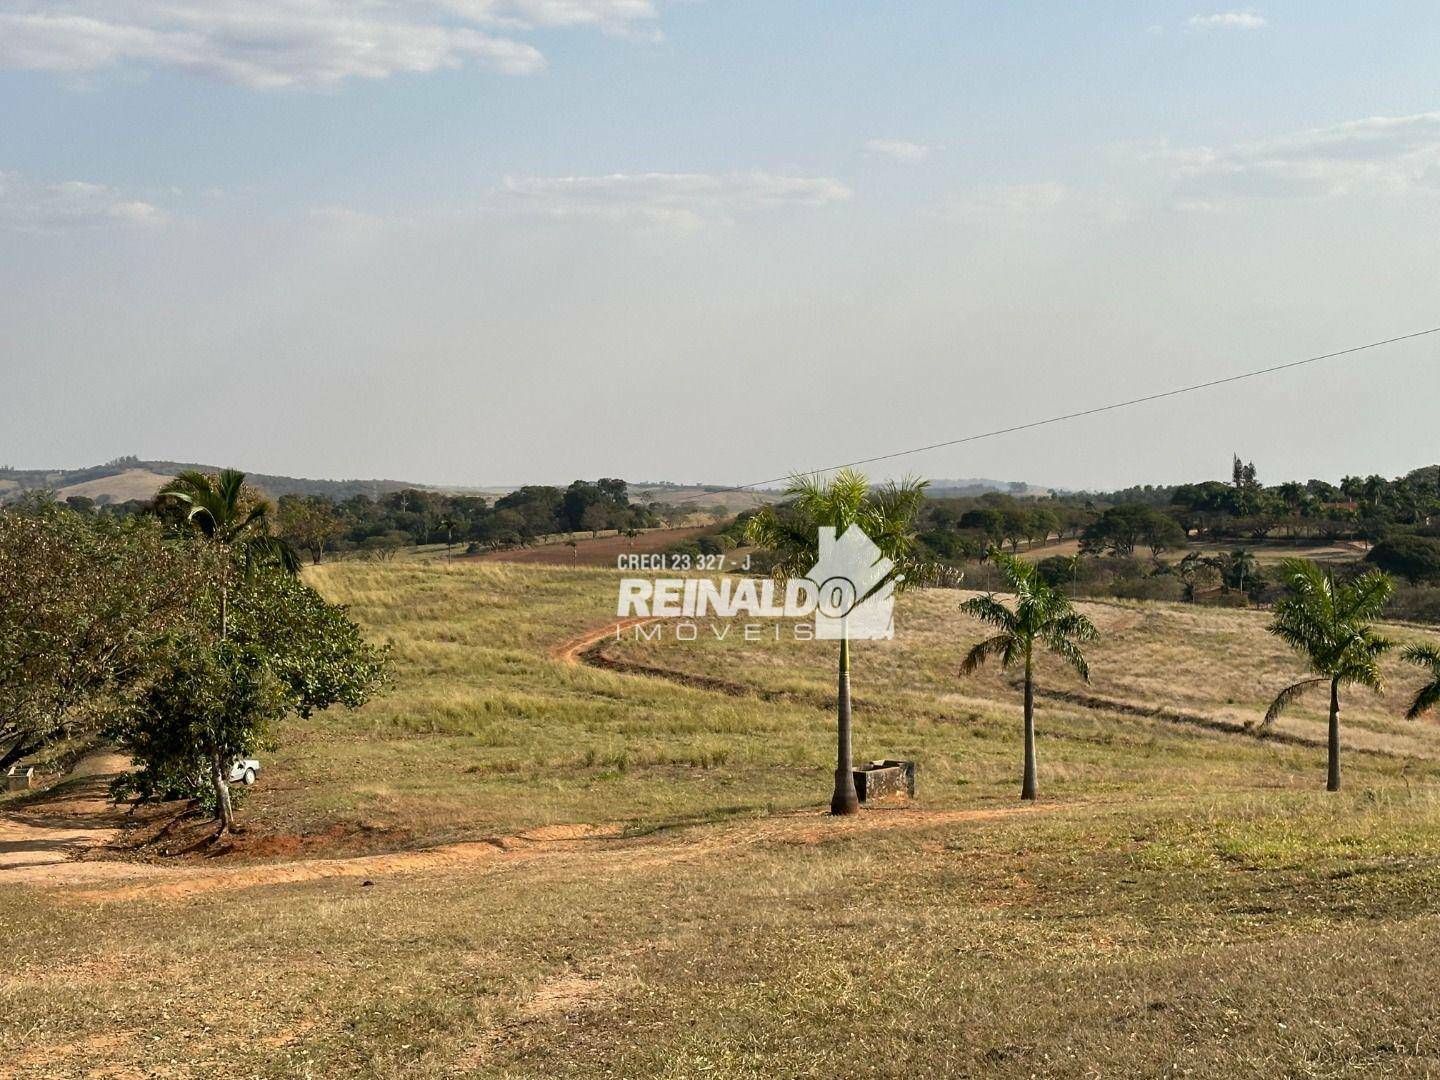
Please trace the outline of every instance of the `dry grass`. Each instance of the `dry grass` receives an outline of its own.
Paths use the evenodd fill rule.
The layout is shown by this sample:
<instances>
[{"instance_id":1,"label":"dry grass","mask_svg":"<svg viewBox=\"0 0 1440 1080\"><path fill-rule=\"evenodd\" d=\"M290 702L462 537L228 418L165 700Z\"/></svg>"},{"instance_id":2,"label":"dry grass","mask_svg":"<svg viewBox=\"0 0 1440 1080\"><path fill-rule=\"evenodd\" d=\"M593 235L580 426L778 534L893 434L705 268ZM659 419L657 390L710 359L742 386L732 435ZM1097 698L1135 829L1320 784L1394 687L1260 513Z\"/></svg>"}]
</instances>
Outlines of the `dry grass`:
<instances>
[{"instance_id":1,"label":"dry grass","mask_svg":"<svg viewBox=\"0 0 1440 1080\"><path fill-rule=\"evenodd\" d=\"M259 832L366 824L417 839L470 838L556 821L615 823L599 835L570 830L554 845L513 845L484 859L366 861L367 875L239 872L241 887L167 891L100 882L76 889L0 886L0 923L9 961L0 976L0 1027L16 1073L52 1076L521 1076L1424 1076L1440 1070L1433 1018L1440 1006L1440 813L1435 764L1424 758L1350 754L1345 792L1324 794L1322 753L1057 700L1042 706L1042 806L1019 814L1014 690L995 676L960 685L950 672L973 629L958 619L955 594L919 594L904 602L898 642L857 647L859 753L911 755L922 763L919 806L871 810L847 823L814 813L828 791L832 728L828 698L832 645L625 646L618 653L751 685L737 695L559 663L549 650L613 612L613 574L477 564L459 568L409 563L321 567L315 581L397 649L394 691L360 712L293 725L244 814ZM1297 670L1245 613L1107 603L1091 608L1109 634L1096 653L1096 695L1197 709L1247 711L1272 677ZM1423 744L1424 728L1392 733L1356 699L1350 731ZM176 877L220 876L191 862Z\"/></svg>"},{"instance_id":2,"label":"dry grass","mask_svg":"<svg viewBox=\"0 0 1440 1080\"><path fill-rule=\"evenodd\" d=\"M1077 605L1099 628L1102 639L1086 648L1092 670L1089 686L1061 663L1042 659L1037 684L1055 703L1041 702L1041 713L1065 709L1064 695L1082 695L1124 708L1178 713L1238 727L1258 725L1275 692L1307 675L1302 659L1265 632L1270 616L1265 612L1134 601L1087 601ZM897 640L855 645L855 692L883 710L893 701L917 710L993 706L1013 708L1018 699L1017 675L992 668L962 680L957 667L966 649L986 635L983 625L958 613L959 600L970 594L925 589L903 596L897 611ZM678 643L672 633L650 642L631 637L607 651L610 656L694 674L720 673L750 686L783 687L818 700L830 692L831 660L816 643L796 641L792 634L757 646L703 632L696 643ZM1389 690L1383 697L1356 687L1342 696L1342 720L1347 745L1420 757L1440 757L1440 740L1431 722L1405 722L1403 711L1424 677L1393 654L1383 664ZM1323 740L1328 698L1320 692L1298 704L1274 726L1278 734ZM1399 641L1436 640L1434 632L1396 625L1385 630Z\"/></svg>"},{"instance_id":3,"label":"dry grass","mask_svg":"<svg viewBox=\"0 0 1440 1080\"><path fill-rule=\"evenodd\" d=\"M649 847L614 848L468 871L298 883L227 895L77 907L25 889L0 893L0 918L12 962L0 981L6 1038L45 1076L81 1075L102 1066L148 1076L200 1076L227 1069L254 1076L888 1076L1425 1075L1438 1064L1429 1024L1440 1001L1431 973L1440 956L1440 815L1432 798L1300 795L1082 805L1061 813L855 832L830 824L763 835L743 847L709 844L707 828Z\"/></svg>"}]
</instances>

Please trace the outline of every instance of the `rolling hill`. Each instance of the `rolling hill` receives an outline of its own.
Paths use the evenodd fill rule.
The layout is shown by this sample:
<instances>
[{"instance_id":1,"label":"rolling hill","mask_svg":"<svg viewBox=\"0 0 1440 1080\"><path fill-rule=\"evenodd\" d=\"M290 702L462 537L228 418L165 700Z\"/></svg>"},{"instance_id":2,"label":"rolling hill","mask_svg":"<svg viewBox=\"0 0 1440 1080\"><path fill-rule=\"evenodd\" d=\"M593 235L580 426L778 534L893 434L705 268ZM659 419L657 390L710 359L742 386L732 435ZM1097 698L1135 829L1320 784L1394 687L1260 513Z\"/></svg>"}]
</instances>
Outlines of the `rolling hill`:
<instances>
[{"instance_id":1,"label":"rolling hill","mask_svg":"<svg viewBox=\"0 0 1440 1080\"><path fill-rule=\"evenodd\" d=\"M169 461L148 461L126 456L101 465L77 469L45 469L29 470L0 467L0 505L34 491L50 491L58 498L87 497L102 505L150 499L167 480L185 470L217 471L219 466ZM247 479L272 498L290 494L321 495L340 501L360 493L373 499L400 490L432 487L428 485L391 480L328 480L250 473Z\"/></svg>"}]
</instances>

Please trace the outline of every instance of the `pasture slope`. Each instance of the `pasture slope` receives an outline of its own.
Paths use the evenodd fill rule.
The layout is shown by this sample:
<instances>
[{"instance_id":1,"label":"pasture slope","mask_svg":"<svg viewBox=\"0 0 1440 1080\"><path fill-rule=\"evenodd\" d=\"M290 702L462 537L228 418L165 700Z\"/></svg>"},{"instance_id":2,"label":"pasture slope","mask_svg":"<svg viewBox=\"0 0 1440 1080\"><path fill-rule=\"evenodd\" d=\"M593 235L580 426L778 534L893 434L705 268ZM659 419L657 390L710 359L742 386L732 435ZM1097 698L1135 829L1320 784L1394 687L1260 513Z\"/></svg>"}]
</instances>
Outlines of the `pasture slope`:
<instances>
[{"instance_id":1,"label":"pasture slope","mask_svg":"<svg viewBox=\"0 0 1440 1080\"><path fill-rule=\"evenodd\" d=\"M1326 797L1313 708L1296 714L1288 743L1260 738L1242 726L1275 677L1297 670L1250 613L1135 604L1086 605L1107 635L1094 654L1095 685L1077 688L1043 667L1040 805L1017 805L1017 709L1011 681L995 673L961 684L953 667L976 629L955 614L956 593L920 592L903 600L897 641L856 646L858 756L905 755L921 761L921 798L839 822L824 815L831 756L830 649L816 643L613 639L614 571L457 562L333 565L312 571L315 583L396 648L392 692L361 711L287 724L265 779L241 808L248 830L227 852L160 858L165 843L90 849L81 859L0 870L4 1075L245 1076L1046 1076L1427 1075L1440 1069L1432 1021L1440 1007L1440 801L1427 727L1394 719L1408 676L1396 668L1387 701L1347 699L1347 790ZM40 826L51 812L101 830L124 824L108 809L31 799L4 814ZM1238 734L1177 723L1166 708L1237 722ZM651 666L665 678L585 664L600 650L610 662Z\"/></svg>"},{"instance_id":2,"label":"pasture slope","mask_svg":"<svg viewBox=\"0 0 1440 1080\"><path fill-rule=\"evenodd\" d=\"M577 538L573 546L563 542L552 542L524 548L516 548L465 556L469 560L569 567L617 568L617 559L630 554L646 554L662 552L674 546L714 532L715 525L700 525L679 528L648 530L632 538L622 534L591 538Z\"/></svg>"}]
</instances>

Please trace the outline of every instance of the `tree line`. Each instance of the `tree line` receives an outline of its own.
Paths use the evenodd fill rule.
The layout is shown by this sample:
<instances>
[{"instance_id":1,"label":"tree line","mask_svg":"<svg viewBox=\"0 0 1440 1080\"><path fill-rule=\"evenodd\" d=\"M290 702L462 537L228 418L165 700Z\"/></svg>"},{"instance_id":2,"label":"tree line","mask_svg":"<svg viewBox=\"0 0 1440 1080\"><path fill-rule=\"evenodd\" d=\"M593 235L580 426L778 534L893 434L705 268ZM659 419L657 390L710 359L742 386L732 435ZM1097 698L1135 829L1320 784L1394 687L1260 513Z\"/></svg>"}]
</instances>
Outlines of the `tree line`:
<instances>
[{"instance_id":1,"label":"tree line","mask_svg":"<svg viewBox=\"0 0 1440 1080\"><path fill-rule=\"evenodd\" d=\"M693 515L693 509L671 507L659 502L632 502L624 479L603 478L596 481L578 480L567 486L527 485L494 499L420 489L407 489L372 498L360 493L338 501L323 495L283 494L274 505L270 518L274 532L315 564L329 555L367 555L385 558L406 547L442 543L475 552L529 546L546 537L607 531L626 532L677 524ZM157 503L140 501L101 507L82 495L65 500L76 512L120 517L156 513Z\"/></svg>"},{"instance_id":2,"label":"tree line","mask_svg":"<svg viewBox=\"0 0 1440 1080\"><path fill-rule=\"evenodd\" d=\"M1317 479L1266 486L1260 483L1256 466L1235 457L1230 481L1212 481L1168 487L1149 486L1105 493L1057 493L1039 499L994 492L967 499L931 499L920 522L919 541L939 558L978 558L997 545L1013 550L1051 538L1081 538L1087 553L1127 556L1144 549L1155 555L1183 546L1188 537L1218 541L1283 539L1331 542L1343 539L1377 542L1400 536L1440 537L1440 466L1430 466L1391 480L1378 476L1346 476L1338 485Z\"/></svg>"}]
</instances>

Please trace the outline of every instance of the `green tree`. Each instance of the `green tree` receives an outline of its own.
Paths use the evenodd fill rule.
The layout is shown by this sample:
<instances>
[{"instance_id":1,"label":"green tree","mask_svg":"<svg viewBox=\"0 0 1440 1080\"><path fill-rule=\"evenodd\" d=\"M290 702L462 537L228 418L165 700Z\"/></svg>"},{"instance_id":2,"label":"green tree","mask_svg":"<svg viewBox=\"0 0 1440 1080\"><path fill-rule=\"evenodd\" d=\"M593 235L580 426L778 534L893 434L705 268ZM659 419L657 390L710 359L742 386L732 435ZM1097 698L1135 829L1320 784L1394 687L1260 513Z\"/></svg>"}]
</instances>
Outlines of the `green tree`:
<instances>
[{"instance_id":1,"label":"green tree","mask_svg":"<svg viewBox=\"0 0 1440 1080\"><path fill-rule=\"evenodd\" d=\"M1426 669L1431 680L1417 692L1406 714L1407 719L1416 720L1440 703L1440 648L1432 644L1413 644L1405 649L1402 655L1405 660Z\"/></svg>"},{"instance_id":2,"label":"green tree","mask_svg":"<svg viewBox=\"0 0 1440 1080\"><path fill-rule=\"evenodd\" d=\"M331 501L321 496L285 495L279 501L276 516L279 535L296 549L308 551L315 565L321 563L325 549L343 531L343 524Z\"/></svg>"},{"instance_id":3,"label":"green tree","mask_svg":"<svg viewBox=\"0 0 1440 1080\"><path fill-rule=\"evenodd\" d=\"M173 502L181 505L186 519L207 539L250 561L267 560L280 563L292 572L298 569L298 562L288 544L273 535L270 530L271 504L247 485L245 473L232 469L225 469L214 475L192 470L179 473L162 487L155 498L158 504Z\"/></svg>"},{"instance_id":4,"label":"green tree","mask_svg":"<svg viewBox=\"0 0 1440 1080\"><path fill-rule=\"evenodd\" d=\"M591 532L592 538L598 536L598 532L610 526L611 522L612 512L600 503L592 503L584 508L580 517L580 523L581 527Z\"/></svg>"},{"instance_id":5,"label":"green tree","mask_svg":"<svg viewBox=\"0 0 1440 1080\"><path fill-rule=\"evenodd\" d=\"M166 660L170 671L140 707L123 716L112 732L142 768L119 782L117 793L151 797L167 792L199 797L214 808L222 834L234 827L234 816L228 781L230 762L267 747L276 721L292 712L306 717L336 705L358 707L371 697L384 681L385 651L368 643L343 608L330 604L296 577L270 567L239 578L230 591L230 618L224 637L214 633L218 589L212 587L190 599L201 615L193 631L173 638Z\"/></svg>"},{"instance_id":6,"label":"green tree","mask_svg":"<svg viewBox=\"0 0 1440 1080\"><path fill-rule=\"evenodd\" d=\"M284 706L306 715L340 700L359 704L378 680L381 664L342 613L327 620L324 600L293 577L300 564L289 544L270 533L270 504L246 486L244 473L229 468L214 476L195 471L182 473L160 490L156 503L180 505L189 521L218 554L219 568L214 580L215 611L210 625L218 628L218 641L201 632L193 634L179 663L189 665L187 678L197 686L205 680L250 680L250 663L237 657L257 657L290 693ZM203 728L193 716L153 714L149 719L161 729L169 725L179 739L210 733L190 746L200 775L207 772L222 835L235 825L228 783L230 761L248 750L241 735L265 730L268 713L257 705L253 716L208 717ZM269 701L259 687L238 684L228 690L215 686L206 693L210 703ZM146 744L142 736L128 740L143 768L141 782L152 766L140 756ZM348 686L357 687L347 698L317 691L318 687ZM423 511L423 493L399 493L399 498L412 500ZM208 594L193 597L196 609L204 609ZM314 675L329 664L328 675ZM222 739L217 732L239 733Z\"/></svg>"},{"instance_id":7,"label":"green tree","mask_svg":"<svg viewBox=\"0 0 1440 1080\"><path fill-rule=\"evenodd\" d=\"M1027 516L1028 539L1034 544L1048 541L1051 534L1060 532L1061 524L1059 517L1048 508L1041 507L1030 510Z\"/></svg>"},{"instance_id":8,"label":"green tree","mask_svg":"<svg viewBox=\"0 0 1440 1080\"><path fill-rule=\"evenodd\" d=\"M1247 592L1247 586L1257 575L1258 563L1253 554L1243 548L1238 548L1230 552L1212 558L1212 562L1221 574L1222 585L1227 589L1233 589L1242 592Z\"/></svg>"},{"instance_id":9,"label":"green tree","mask_svg":"<svg viewBox=\"0 0 1440 1080\"><path fill-rule=\"evenodd\" d=\"M186 520L206 539L215 545L222 557L219 579L220 599L219 625L222 638L226 633L231 562L238 559L247 574L262 563L277 563L292 573L299 570L299 561L289 544L272 534L270 528L270 504L246 485L244 472L226 469L215 475L193 470L182 472L161 488L156 497L157 507L179 504Z\"/></svg>"},{"instance_id":10,"label":"green tree","mask_svg":"<svg viewBox=\"0 0 1440 1080\"><path fill-rule=\"evenodd\" d=\"M1089 682L1089 667L1079 643L1097 640L1099 634L1089 619L1075 611L1068 597L1045 581L1035 566L996 550L991 557L1004 576L1014 598L1012 610L992 593L963 602L960 610L994 627L998 632L973 647L962 662L961 675L971 674L994 656L1005 670L1021 663L1024 675L1023 708L1024 759L1021 799L1034 800L1037 794L1033 680L1035 647L1037 643L1064 660Z\"/></svg>"},{"instance_id":11,"label":"green tree","mask_svg":"<svg viewBox=\"0 0 1440 1080\"><path fill-rule=\"evenodd\" d=\"M1426 580L1440 578L1440 540L1418 535L1398 535L1379 540L1366 556L1367 561L1388 572L1404 577L1413 584Z\"/></svg>"},{"instance_id":12,"label":"green tree","mask_svg":"<svg viewBox=\"0 0 1440 1080\"><path fill-rule=\"evenodd\" d=\"M1314 676L1291 685L1278 694L1265 714L1264 723L1268 727L1299 696L1314 685L1330 684L1327 791L1340 789L1339 696L1342 685L1360 684L1380 693L1384 688L1378 660L1394 643L1374 632L1371 623L1380 616L1395 586L1385 573L1373 570L1349 584L1341 584L1312 560L1288 559L1282 564L1281 577L1286 593L1275 605L1274 618L1268 631L1306 656Z\"/></svg>"},{"instance_id":13,"label":"green tree","mask_svg":"<svg viewBox=\"0 0 1440 1080\"><path fill-rule=\"evenodd\" d=\"M1219 576L1220 571L1215 559L1202 556L1199 552L1191 551L1175 565L1175 571L1183 586L1183 597L1186 603L1194 603L1198 592L1205 582Z\"/></svg>"},{"instance_id":14,"label":"green tree","mask_svg":"<svg viewBox=\"0 0 1440 1080\"><path fill-rule=\"evenodd\" d=\"M1137 503L1129 503L1109 508L1083 532L1082 550L1097 551L1109 550L1120 556L1129 556L1154 524L1157 513L1153 508Z\"/></svg>"},{"instance_id":15,"label":"green tree","mask_svg":"<svg viewBox=\"0 0 1440 1080\"><path fill-rule=\"evenodd\" d=\"M1151 509L1146 517L1142 532L1144 542L1151 552L1153 557L1158 557L1163 551L1184 547L1187 539L1186 532L1175 518L1160 511Z\"/></svg>"},{"instance_id":16,"label":"green tree","mask_svg":"<svg viewBox=\"0 0 1440 1080\"><path fill-rule=\"evenodd\" d=\"M280 683L272 674L262 653L227 639L208 642L197 636L182 639L169 650L165 674L153 683L138 703L134 721L119 729L120 741L142 769L120 776L111 788L116 797L155 798L199 797L211 804L222 835L234 826L234 809L228 782L229 764L265 746L273 725L287 712L287 703Z\"/></svg>"},{"instance_id":17,"label":"green tree","mask_svg":"<svg viewBox=\"0 0 1440 1080\"><path fill-rule=\"evenodd\" d=\"M0 771L55 744L87 738L159 671L161 643L193 621L192 596L210 580L214 570L206 549L168 539L160 522L148 517L121 518L78 513L44 499L0 510Z\"/></svg>"},{"instance_id":18,"label":"green tree","mask_svg":"<svg viewBox=\"0 0 1440 1080\"><path fill-rule=\"evenodd\" d=\"M457 524L454 515L446 514L439 519L436 526L444 531L446 539L446 561L447 569L451 564L451 553L454 541L454 534Z\"/></svg>"},{"instance_id":19,"label":"green tree","mask_svg":"<svg viewBox=\"0 0 1440 1080\"><path fill-rule=\"evenodd\" d=\"M925 578L928 569L915 554L915 524L924 503L925 482L911 479L874 490L865 476L846 468L827 481L817 476L792 477L783 506L762 508L746 524L746 539L773 554L772 574L780 580L807 575L819 559L819 529L833 527L837 538L851 527L859 527L883 554L897 565L887 579L876 584L877 590L892 582L899 588ZM850 683L850 643L847 635L839 641L837 725L837 760L830 812L838 815L858 813L859 805L853 777Z\"/></svg>"}]
</instances>

